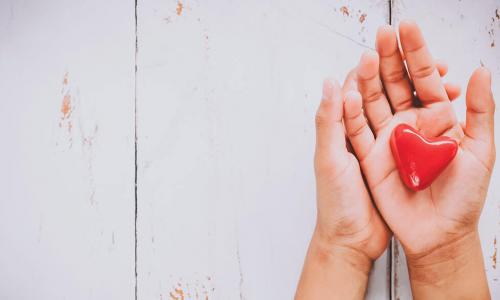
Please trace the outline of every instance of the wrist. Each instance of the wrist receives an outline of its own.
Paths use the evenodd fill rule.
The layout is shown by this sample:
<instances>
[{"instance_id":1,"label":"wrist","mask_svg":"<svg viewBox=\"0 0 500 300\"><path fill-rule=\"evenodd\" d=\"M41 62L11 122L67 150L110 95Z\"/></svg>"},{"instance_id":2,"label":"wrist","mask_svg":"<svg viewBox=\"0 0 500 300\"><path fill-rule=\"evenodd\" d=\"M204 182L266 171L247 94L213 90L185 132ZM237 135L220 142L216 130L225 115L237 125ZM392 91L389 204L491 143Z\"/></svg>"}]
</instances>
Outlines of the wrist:
<instances>
[{"instance_id":1,"label":"wrist","mask_svg":"<svg viewBox=\"0 0 500 300\"><path fill-rule=\"evenodd\" d=\"M374 261L364 253L354 248L344 245L336 243L328 239L323 238L318 232L315 232L310 244L308 254L312 256L316 259L325 263L334 263L361 276L368 276L371 270Z\"/></svg>"},{"instance_id":2,"label":"wrist","mask_svg":"<svg viewBox=\"0 0 500 300\"><path fill-rule=\"evenodd\" d=\"M309 247L301 277L298 286L295 298L296 300L309 299L363 299L365 294L368 283L368 278L372 263L371 259L362 253L356 250L351 248L330 243L316 234L314 234Z\"/></svg>"},{"instance_id":3,"label":"wrist","mask_svg":"<svg viewBox=\"0 0 500 300\"><path fill-rule=\"evenodd\" d=\"M411 254L405 251L409 273L413 281L420 284L435 284L444 281L449 277L453 276L461 271L470 262L469 258L474 255L479 244L479 236L477 231L472 231L444 245L441 245L423 253Z\"/></svg>"},{"instance_id":4,"label":"wrist","mask_svg":"<svg viewBox=\"0 0 500 300\"><path fill-rule=\"evenodd\" d=\"M484 269L484 265L479 236L477 229L446 244L435 248L425 253L417 254L407 254L407 264L413 293L415 299L421 298L425 299L432 295L453 298L459 295L465 298L472 296L477 299L488 298L489 293Z\"/></svg>"}]
</instances>

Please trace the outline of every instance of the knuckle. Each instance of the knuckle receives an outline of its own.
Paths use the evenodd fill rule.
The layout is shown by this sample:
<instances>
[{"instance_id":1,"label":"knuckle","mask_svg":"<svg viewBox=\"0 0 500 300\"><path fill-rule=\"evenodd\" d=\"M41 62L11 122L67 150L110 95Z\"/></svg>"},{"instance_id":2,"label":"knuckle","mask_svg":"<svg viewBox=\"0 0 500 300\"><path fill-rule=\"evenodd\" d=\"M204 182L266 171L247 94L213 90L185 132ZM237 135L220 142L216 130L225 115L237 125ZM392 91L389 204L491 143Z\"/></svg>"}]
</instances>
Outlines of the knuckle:
<instances>
[{"instance_id":1,"label":"knuckle","mask_svg":"<svg viewBox=\"0 0 500 300\"><path fill-rule=\"evenodd\" d=\"M402 100L396 103L394 108L395 108L396 111L405 109L406 108L410 106L413 102L413 98L411 97L408 98L403 100Z\"/></svg>"},{"instance_id":2,"label":"knuckle","mask_svg":"<svg viewBox=\"0 0 500 300\"><path fill-rule=\"evenodd\" d=\"M320 108L316 114L315 119L315 124L317 129L322 128L323 128L329 125L330 121L330 117L326 110L322 108Z\"/></svg>"},{"instance_id":3,"label":"knuckle","mask_svg":"<svg viewBox=\"0 0 500 300\"><path fill-rule=\"evenodd\" d=\"M385 116L379 120L375 126L377 131L383 128L389 124L391 120L392 119L390 115L387 115Z\"/></svg>"},{"instance_id":4,"label":"knuckle","mask_svg":"<svg viewBox=\"0 0 500 300\"><path fill-rule=\"evenodd\" d=\"M405 79L406 75L406 71L402 69L398 69L398 70L387 72L384 76L385 81L389 83L396 83L401 81Z\"/></svg>"},{"instance_id":5,"label":"knuckle","mask_svg":"<svg viewBox=\"0 0 500 300\"><path fill-rule=\"evenodd\" d=\"M364 98L364 102L367 103L373 102L379 100L383 95L383 93L381 89L377 89L374 91L372 91L366 94Z\"/></svg>"},{"instance_id":6,"label":"knuckle","mask_svg":"<svg viewBox=\"0 0 500 300\"><path fill-rule=\"evenodd\" d=\"M354 138L358 136L363 133L363 132L367 126L367 125L368 124L364 123L362 124L356 128L354 128L349 132L348 133L348 137L350 138Z\"/></svg>"},{"instance_id":7,"label":"knuckle","mask_svg":"<svg viewBox=\"0 0 500 300\"><path fill-rule=\"evenodd\" d=\"M411 73L412 77L415 78L419 79L420 78L424 78L429 76L432 75L435 70L435 65L431 64L427 64L414 69Z\"/></svg>"}]
</instances>

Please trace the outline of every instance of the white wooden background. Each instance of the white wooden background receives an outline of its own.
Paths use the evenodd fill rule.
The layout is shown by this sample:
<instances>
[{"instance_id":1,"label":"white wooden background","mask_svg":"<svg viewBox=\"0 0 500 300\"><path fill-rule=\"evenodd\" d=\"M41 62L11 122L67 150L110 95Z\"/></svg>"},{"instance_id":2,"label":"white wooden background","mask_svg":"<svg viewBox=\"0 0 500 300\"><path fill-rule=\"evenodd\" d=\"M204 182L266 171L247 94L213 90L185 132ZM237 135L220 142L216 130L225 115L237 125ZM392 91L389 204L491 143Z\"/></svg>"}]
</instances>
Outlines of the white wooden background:
<instances>
[{"instance_id":1,"label":"white wooden background","mask_svg":"<svg viewBox=\"0 0 500 300\"><path fill-rule=\"evenodd\" d=\"M500 16L500 0L406 1L399 0L323 1L137 0L40 1L1 0L0 7L0 299L292 299L315 218L315 197L312 158L314 147L314 115L320 96L322 78L333 75L341 80L366 48L373 48L377 26L409 17L419 21L435 56L447 61L451 67L447 78L465 85L474 68L484 63L493 72L494 92L500 99ZM376 262L368 292L368 299L407 299L411 297L403 251L395 241L389 251ZM480 225L490 290L497 299L500 295L496 257L500 226L500 172L495 172ZM455 102L459 117L465 118L464 99ZM500 125L497 121L497 143L500 143Z\"/></svg>"}]
</instances>

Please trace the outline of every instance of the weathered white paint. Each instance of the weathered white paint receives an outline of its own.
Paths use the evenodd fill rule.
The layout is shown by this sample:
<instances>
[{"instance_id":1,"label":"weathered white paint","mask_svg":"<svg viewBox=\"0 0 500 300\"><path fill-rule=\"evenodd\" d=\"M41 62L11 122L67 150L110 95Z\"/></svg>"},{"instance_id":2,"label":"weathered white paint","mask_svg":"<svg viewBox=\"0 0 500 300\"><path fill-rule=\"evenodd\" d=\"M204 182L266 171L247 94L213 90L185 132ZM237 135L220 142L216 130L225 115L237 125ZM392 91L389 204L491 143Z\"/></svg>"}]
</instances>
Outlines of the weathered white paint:
<instances>
[{"instance_id":1,"label":"weathered white paint","mask_svg":"<svg viewBox=\"0 0 500 300\"><path fill-rule=\"evenodd\" d=\"M13 1L0 1L0 136L2 141L0 151L0 299L134 299L134 57L135 45L134 4L129 1Z\"/></svg>"},{"instance_id":2,"label":"weathered white paint","mask_svg":"<svg viewBox=\"0 0 500 300\"><path fill-rule=\"evenodd\" d=\"M465 120L465 92L468 80L474 69L483 64L492 71L493 79L493 93L496 97L496 101L500 101L500 39L497 34L500 30L500 0L470 1L451 0L443 1L428 1L427 5L419 1L409 1L393 0L392 10L393 14L393 24L397 25L398 21L405 17L417 20L423 31L429 46L435 58L446 60L449 65L449 73L445 80L459 83L462 87L463 96L453 103L460 120ZM500 287L498 267L493 259L497 252L496 240L500 239L500 171L497 163L490 185L487 199L480 222L480 231L486 270L493 300L500 297ZM411 299L411 292L403 249L398 244L399 256L393 257L393 299ZM500 145L500 113L497 108L496 115L496 144Z\"/></svg>"},{"instance_id":3,"label":"weathered white paint","mask_svg":"<svg viewBox=\"0 0 500 300\"><path fill-rule=\"evenodd\" d=\"M312 164L314 141L313 118L320 96L322 78L333 75L341 79L356 62L364 48L373 46L376 27L389 21L389 1L226 1L138 0L138 31L137 74L135 78L135 21L133 1L10 1L0 2L0 132L3 142L0 151L0 278L0 299L134 299L134 259L134 125L137 117L138 175L138 299L206 299L290 299L294 292L315 218L314 182ZM392 10L393 24L405 16L419 21L435 56L450 63L449 79L465 85L472 70L482 62L493 71L495 84L500 80L500 41L494 36L500 27L495 11L500 5L499 1L440 1L416 2L393 0ZM481 230L486 267L493 297L500 295L498 272L493 261L500 224L500 173L495 172L481 222ZM405 300L411 297L402 249L395 244L393 248L392 298ZM385 254L376 264L367 296L372 299L388 299L391 295L389 262ZM463 99L455 103L460 118L465 116ZM137 91L137 111L134 115L134 99ZM495 95L500 95L499 84L494 85Z\"/></svg>"},{"instance_id":4,"label":"weathered white paint","mask_svg":"<svg viewBox=\"0 0 500 300\"><path fill-rule=\"evenodd\" d=\"M173 299L183 294L186 299L204 298L215 299L292 299L315 219L315 188L312 165L314 145L314 116L320 97L322 78L333 75L341 78L355 65L365 47L373 45L377 26L388 22L388 1L341 2L313 1L181 1L143 0L138 5L138 71L137 75L138 163L138 299ZM369 294L372 299L389 298L387 259L383 257L375 269Z\"/></svg>"}]
</instances>

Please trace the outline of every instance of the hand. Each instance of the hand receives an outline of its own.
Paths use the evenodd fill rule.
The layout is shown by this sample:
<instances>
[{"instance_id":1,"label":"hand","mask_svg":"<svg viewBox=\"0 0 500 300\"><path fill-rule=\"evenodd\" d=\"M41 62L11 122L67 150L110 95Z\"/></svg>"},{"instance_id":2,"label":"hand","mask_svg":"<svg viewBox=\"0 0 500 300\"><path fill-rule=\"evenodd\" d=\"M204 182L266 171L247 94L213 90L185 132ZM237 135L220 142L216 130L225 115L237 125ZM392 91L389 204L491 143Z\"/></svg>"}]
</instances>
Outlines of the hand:
<instances>
[{"instance_id":1,"label":"hand","mask_svg":"<svg viewBox=\"0 0 500 300\"><path fill-rule=\"evenodd\" d=\"M334 299L363 298L372 262L385 251L390 237L390 232L374 206L364 182L357 159L347 150L345 132L342 122L343 112L343 92L337 82L326 80L323 86L323 97L316 118L316 151L314 160L317 188L317 222L295 299ZM352 89L352 78L355 73L351 72L347 78L344 90Z\"/></svg>"},{"instance_id":2,"label":"hand","mask_svg":"<svg viewBox=\"0 0 500 300\"><path fill-rule=\"evenodd\" d=\"M357 159L348 149L346 143L345 129L342 123L343 111L343 93L338 83L326 80L323 86L323 98L316 116L316 124L317 132L315 157L314 162L317 187L317 201L318 211L315 237L330 247L343 247L350 248L361 253L371 260L378 258L386 249L390 234L384 222L375 208L364 182ZM349 90L350 76L348 77L343 91Z\"/></svg>"},{"instance_id":3,"label":"hand","mask_svg":"<svg viewBox=\"0 0 500 300\"><path fill-rule=\"evenodd\" d=\"M345 128L340 121L342 117L342 102L357 90L356 68L349 72L341 92L337 82L325 81L323 101L318 111L316 120L317 128L317 143L315 161L315 166L317 181L318 215L316 229L312 239L295 299L334 299L363 298L366 288L368 276L373 261L384 252L391 234L374 206L360 171L359 165L345 141ZM453 85L447 85L446 89L451 100L459 96L461 90ZM437 67L441 76L446 75L447 67L444 63L438 63Z\"/></svg>"},{"instance_id":4,"label":"hand","mask_svg":"<svg viewBox=\"0 0 500 300\"><path fill-rule=\"evenodd\" d=\"M357 156L375 202L384 219L402 244L408 259L412 288L421 292L416 295L425 295L421 286L442 284L457 273L468 270L473 281L479 281L474 291L476 296L487 295L487 285L484 292L485 279L477 229L477 224L484 202L495 158L495 150L493 136L493 122L494 104L490 86L491 82L490 73L484 68L476 69L469 82L466 98L467 110L466 124L462 126L457 122L445 88L419 29L415 23L406 21L400 24L400 38L409 73L408 77L398 46L396 33L389 27L382 27L377 34L377 53L366 53L361 59L357 72L358 87L362 96L352 94L344 105L346 110L344 120L349 139ZM419 192L409 191L400 178L389 145L389 139L393 128L400 123L407 123L428 136L449 135L459 142L459 149L454 160L429 188ZM413 87L419 100L416 104L413 92ZM454 284L461 284L462 280L453 280ZM369 123L362 114L362 106ZM443 266L453 269L447 271Z\"/></svg>"}]
</instances>

